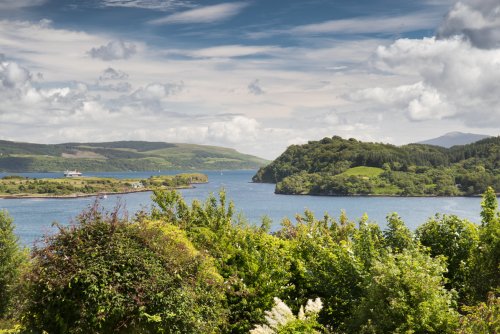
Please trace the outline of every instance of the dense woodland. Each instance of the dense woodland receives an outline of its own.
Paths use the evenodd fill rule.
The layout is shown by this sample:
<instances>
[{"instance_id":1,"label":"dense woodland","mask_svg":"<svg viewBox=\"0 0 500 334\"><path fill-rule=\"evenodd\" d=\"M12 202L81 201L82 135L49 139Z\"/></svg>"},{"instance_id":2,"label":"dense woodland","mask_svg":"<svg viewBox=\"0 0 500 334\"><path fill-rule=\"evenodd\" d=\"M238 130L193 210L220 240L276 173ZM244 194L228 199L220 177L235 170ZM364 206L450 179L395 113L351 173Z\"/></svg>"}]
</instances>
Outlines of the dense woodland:
<instances>
[{"instance_id":1,"label":"dense woodland","mask_svg":"<svg viewBox=\"0 0 500 334\"><path fill-rule=\"evenodd\" d=\"M186 144L178 144L159 142L131 141L125 141L94 143L69 143L48 145L14 142L0 140L0 172L39 172L62 171L67 169L85 171L139 171L195 169L199 170L240 169L254 169L264 165L267 161L254 156L242 154L233 149L213 146Z\"/></svg>"},{"instance_id":2,"label":"dense woodland","mask_svg":"<svg viewBox=\"0 0 500 334\"><path fill-rule=\"evenodd\" d=\"M189 206L177 192L155 191L152 210L130 216L120 211L104 212L97 203L81 214L71 226L60 226L57 234L43 238L31 251L19 249L12 220L5 211L0 214L0 333L304 333L439 333L484 334L500 332L500 216L494 191L489 187L482 199L481 224L477 225L455 216L437 215L421 225L416 231L410 231L396 213L389 214L384 231L365 216L354 222L342 212L337 220L329 216L318 219L310 211L296 216L295 221L284 220L278 232L270 233L270 220L263 219L261 226L248 225L242 217L235 217L233 206L222 192L218 199L212 196L203 203L195 201Z\"/></svg>"},{"instance_id":3,"label":"dense woodland","mask_svg":"<svg viewBox=\"0 0 500 334\"><path fill-rule=\"evenodd\" d=\"M448 149L431 145L413 144L398 147L393 145L378 143L368 143L350 139L346 140L337 136L301 145L292 145L280 156L269 165L260 169L253 178L254 182L277 183L275 192L286 194L353 195L387 195L424 196L428 195L449 196L475 195L483 193L488 186L492 186L496 192L500 192L500 137L487 138L471 144L452 147Z\"/></svg>"}]
</instances>

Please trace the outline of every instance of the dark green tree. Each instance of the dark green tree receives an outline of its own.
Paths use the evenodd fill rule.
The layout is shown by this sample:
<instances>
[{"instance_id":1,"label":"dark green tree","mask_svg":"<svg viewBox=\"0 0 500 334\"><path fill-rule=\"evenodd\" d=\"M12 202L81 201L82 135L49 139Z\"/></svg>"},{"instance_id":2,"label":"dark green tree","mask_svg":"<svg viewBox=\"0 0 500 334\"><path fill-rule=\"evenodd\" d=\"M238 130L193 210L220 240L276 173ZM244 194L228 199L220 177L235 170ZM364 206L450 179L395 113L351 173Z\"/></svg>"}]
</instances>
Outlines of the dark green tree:
<instances>
[{"instance_id":1,"label":"dark green tree","mask_svg":"<svg viewBox=\"0 0 500 334\"><path fill-rule=\"evenodd\" d=\"M492 188L488 188L483 196L481 216L482 218L482 224L479 235L480 235L479 246L474 253L473 266L471 270L469 286L472 294L472 298L479 301L485 301L488 292L493 291L498 291L500 288L500 219L498 209L498 204L496 196Z\"/></svg>"},{"instance_id":2,"label":"dark green tree","mask_svg":"<svg viewBox=\"0 0 500 334\"><path fill-rule=\"evenodd\" d=\"M464 301L465 293L467 289L467 276L471 270L473 252L477 250L479 243L479 232L476 225L466 220L453 215L436 215L436 216L417 228L416 233L418 239L422 245L428 247L432 257L444 256L447 263L447 271L444 275L448 280L446 287L454 289L459 292L461 301Z\"/></svg>"},{"instance_id":3,"label":"dark green tree","mask_svg":"<svg viewBox=\"0 0 500 334\"><path fill-rule=\"evenodd\" d=\"M0 209L0 319L10 315L10 311L12 311L12 304L15 297L15 291L19 286L19 279L22 267L26 259L25 253L19 248L18 239L14 232L15 227L12 219L6 211Z\"/></svg>"}]
</instances>

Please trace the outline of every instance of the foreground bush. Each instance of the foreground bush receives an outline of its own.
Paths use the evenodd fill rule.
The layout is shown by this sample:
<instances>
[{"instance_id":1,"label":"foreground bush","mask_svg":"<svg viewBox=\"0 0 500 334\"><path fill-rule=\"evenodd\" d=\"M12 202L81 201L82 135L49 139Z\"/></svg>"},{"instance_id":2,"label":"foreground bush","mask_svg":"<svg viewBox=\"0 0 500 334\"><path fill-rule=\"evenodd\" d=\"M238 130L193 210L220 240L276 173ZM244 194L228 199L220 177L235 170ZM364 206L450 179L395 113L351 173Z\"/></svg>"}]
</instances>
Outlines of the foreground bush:
<instances>
[{"instance_id":1,"label":"foreground bush","mask_svg":"<svg viewBox=\"0 0 500 334\"><path fill-rule=\"evenodd\" d=\"M93 332L108 333L112 332L131 333L216 333L224 323L225 316L222 306L221 279L211 261L196 250L179 228L169 224L146 220L134 223L118 218L118 213L104 214L96 206L79 217L78 225L61 229L59 233L46 239L43 247L33 249L32 270L26 277L26 299L23 320L27 330L37 333L44 331L51 333L89 333Z\"/></svg>"},{"instance_id":2,"label":"foreground bush","mask_svg":"<svg viewBox=\"0 0 500 334\"><path fill-rule=\"evenodd\" d=\"M446 270L442 259L434 259L421 252L413 250L395 254L390 254L374 264L371 270L366 286L366 297L360 301L353 325L353 333L450 333L454 333L458 323L458 314L455 309L451 293L444 288L442 273Z\"/></svg>"},{"instance_id":3,"label":"foreground bush","mask_svg":"<svg viewBox=\"0 0 500 334\"><path fill-rule=\"evenodd\" d=\"M0 320L6 317L8 317L13 310L16 288L18 288L18 283L21 267L26 259L25 255L20 249L18 245L18 239L14 233L14 225L12 219L6 211L0 211Z\"/></svg>"}]
</instances>

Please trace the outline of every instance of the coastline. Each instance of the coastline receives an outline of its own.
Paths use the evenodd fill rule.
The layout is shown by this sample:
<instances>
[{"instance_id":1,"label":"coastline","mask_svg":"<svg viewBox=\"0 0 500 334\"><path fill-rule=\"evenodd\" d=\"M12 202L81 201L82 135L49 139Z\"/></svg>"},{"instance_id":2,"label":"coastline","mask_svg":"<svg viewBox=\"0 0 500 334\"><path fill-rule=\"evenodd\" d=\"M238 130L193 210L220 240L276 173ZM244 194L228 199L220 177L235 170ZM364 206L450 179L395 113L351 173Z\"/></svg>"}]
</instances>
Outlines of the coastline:
<instances>
[{"instance_id":1,"label":"coastline","mask_svg":"<svg viewBox=\"0 0 500 334\"><path fill-rule=\"evenodd\" d=\"M29 194L25 195L21 194L11 195L0 195L0 199L74 199L92 197L97 197L105 195L121 195L135 193L148 192L152 192L156 189L133 189L128 191L112 192L103 192L87 194L83 193L79 193L66 195L52 195L42 194L38 195L34 194ZM196 188L192 185L184 186L168 188L161 188L167 190L172 190L189 189ZM199 182L194 184L204 184Z\"/></svg>"}]
</instances>

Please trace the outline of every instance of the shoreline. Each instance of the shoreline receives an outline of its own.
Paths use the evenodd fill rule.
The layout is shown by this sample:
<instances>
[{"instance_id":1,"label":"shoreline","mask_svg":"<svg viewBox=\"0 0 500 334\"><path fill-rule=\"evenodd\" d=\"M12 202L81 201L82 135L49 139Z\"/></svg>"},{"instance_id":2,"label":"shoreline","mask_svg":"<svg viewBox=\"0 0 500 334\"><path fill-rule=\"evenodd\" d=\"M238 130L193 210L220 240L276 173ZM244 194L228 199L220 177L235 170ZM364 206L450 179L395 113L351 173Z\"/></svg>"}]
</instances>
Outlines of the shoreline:
<instances>
[{"instance_id":1,"label":"shoreline","mask_svg":"<svg viewBox=\"0 0 500 334\"><path fill-rule=\"evenodd\" d=\"M40 196L34 195L0 195L0 199L14 199L12 200L19 199L73 199L93 197L97 197L105 195L122 195L134 193L148 192L152 192L157 189L142 189L138 190L134 190L115 192L103 192L88 194L80 193L76 194L64 195L54 195L52 196L44 194L40 194ZM166 188L163 190L174 190L191 189L196 188L192 185L188 186L170 188ZM192 183L195 184L204 184L202 183Z\"/></svg>"}]
</instances>

